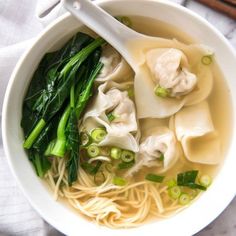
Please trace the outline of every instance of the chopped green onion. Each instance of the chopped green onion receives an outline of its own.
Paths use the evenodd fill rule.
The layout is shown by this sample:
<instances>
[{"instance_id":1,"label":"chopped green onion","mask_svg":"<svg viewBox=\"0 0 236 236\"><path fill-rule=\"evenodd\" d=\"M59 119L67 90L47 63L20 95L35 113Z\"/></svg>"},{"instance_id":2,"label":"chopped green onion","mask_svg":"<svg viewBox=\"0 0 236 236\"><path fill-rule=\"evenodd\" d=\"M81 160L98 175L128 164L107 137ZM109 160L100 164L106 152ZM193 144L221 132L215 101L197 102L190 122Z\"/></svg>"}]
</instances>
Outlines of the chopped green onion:
<instances>
[{"instance_id":1,"label":"chopped green onion","mask_svg":"<svg viewBox=\"0 0 236 236\"><path fill-rule=\"evenodd\" d=\"M189 194L185 193L182 193L179 198L179 203L182 205L187 205L190 201L191 200Z\"/></svg>"},{"instance_id":2,"label":"chopped green onion","mask_svg":"<svg viewBox=\"0 0 236 236\"><path fill-rule=\"evenodd\" d=\"M111 122L117 117L111 113L113 112L107 114L108 121L109 120Z\"/></svg>"},{"instance_id":3,"label":"chopped green onion","mask_svg":"<svg viewBox=\"0 0 236 236\"><path fill-rule=\"evenodd\" d=\"M132 88L128 88L127 90L129 98L133 98L134 96L134 89Z\"/></svg>"},{"instance_id":4,"label":"chopped green onion","mask_svg":"<svg viewBox=\"0 0 236 236\"><path fill-rule=\"evenodd\" d=\"M110 156L111 152L111 149L108 147L101 147L100 152L101 155L104 156Z\"/></svg>"},{"instance_id":5,"label":"chopped green onion","mask_svg":"<svg viewBox=\"0 0 236 236\"><path fill-rule=\"evenodd\" d=\"M92 175L95 175L98 171L100 168L102 164L101 160L100 162L99 160L96 165L95 167L93 164L92 164L85 162L81 164L82 168L88 173Z\"/></svg>"},{"instance_id":6,"label":"chopped green onion","mask_svg":"<svg viewBox=\"0 0 236 236\"><path fill-rule=\"evenodd\" d=\"M113 167L114 166L110 163L106 163L105 165L105 169L110 173L112 173Z\"/></svg>"},{"instance_id":7,"label":"chopped green onion","mask_svg":"<svg viewBox=\"0 0 236 236\"><path fill-rule=\"evenodd\" d=\"M91 140L92 142L90 135L85 132L81 132L80 135L80 142L83 147L86 147L91 144Z\"/></svg>"},{"instance_id":8,"label":"chopped green onion","mask_svg":"<svg viewBox=\"0 0 236 236\"><path fill-rule=\"evenodd\" d=\"M94 176L94 183L99 186L100 185L105 182L105 176L103 172L101 171L97 172Z\"/></svg>"},{"instance_id":9,"label":"chopped green onion","mask_svg":"<svg viewBox=\"0 0 236 236\"><path fill-rule=\"evenodd\" d=\"M169 187L168 193L171 198L175 200L179 198L181 194L181 188L178 186L174 186L170 188Z\"/></svg>"},{"instance_id":10,"label":"chopped green onion","mask_svg":"<svg viewBox=\"0 0 236 236\"><path fill-rule=\"evenodd\" d=\"M119 186L123 186L127 184L127 181L123 178L115 176L116 177L113 177L112 183L115 185Z\"/></svg>"},{"instance_id":11,"label":"chopped green onion","mask_svg":"<svg viewBox=\"0 0 236 236\"><path fill-rule=\"evenodd\" d=\"M170 94L168 89L160 86L158 84L154 89L155 95L159 97L164 98L168 97L169 95Z\"/></svg>"},{"instance_id":12,"label":"chopped green onion","mask_svg":"<svg viewBox=\"0 0 236 236\"><path fill-rule=\"evenodd\" d=\"M153 182L162 183L165 177L166 176L160 176L155 174L150 173L149 175L148 173L145 177L145 179Z\"/></svg>"},{"instance_id":13,"label":"chopped green onion","mask_svg":"<svg viewBox=\"0 0 236 236\"><path fill-rule=\"evenodd\" d=\"M121 158L123 162L130 162L134 160L135 156L134 152L127 150L123 150L121 154Z\"/></svg>"},{"instance_id":14,"label":"chopped green onion","mask_svg":"<svg viewBox=\"0 0 236 236\"><path fill-rule=\"evenodd\" d=\"M89 157L93 157L91 158L96 157L100 154L100 148L98 146L94 145L91 145L87 147L87 155L88 153Z\"/></svg>"},{"instance_id":15,"label":"chopped green onion","mask_svg":"<svg viewBox=\"0 0 236 236\"><path fill-rule=\"evenodd\" d=\"M168 181L167 184L168 188L170 188L178 185L177 184L177 183L175 179L172 179Z\"/></svg>"},{"instance_id":16,"label":"chopped green onion","mask_svg":"<svg viewBox=\"0 0 236 236\"><path fill-rule=\"evenodd\" d=\"M211 177L207 175L202 175L199 179L199 183L203 186L207 188L208 187L211 185L212 181Z\"/></svg>"},{"instance_id":17,"label":"chopped green onion","mask_svg":"<svg viewBox=\"0 0 236 236\"><path fill-rule=\"evenodd\" d=\"M127 169L132 167L135 163L136 162L132 161L127 163L126 162L122 162L118 164L117 168L118 170L122 170Z\"/></svg>"},{"instance_id":18,"label":"chopped green onion","mask_svg":"<svg viewBox=\"0 0 236 236\"><path fill-rule=\"evenodd\" d=\"M163 152L159 158L158 157L159 161L164 161L164 155Z\"/></svg>"},{"instance_id":19,"label":"chopped green onion","mask_svg":"<svg viewBox=\"0 0 236 236\"><path fill-rule=\"evenodd\" d=\"M206 65L210 65L211 64L213 60L212 59L212 55L207 55L203 56L201 60L202 64Z\"/></svg>"},{"instance_id":20,"label":"chopped green onion","mask_svg":"<svg viewBox=\"0 0 236 236\"><path fill-rule=\"evenodd\" d=\"M110 154L113 159L120 159L122 151L121 149L116 147L112 147L111 150L111 154Z\"/></svg>"},{"instance_id":21,"label":"chopped green onion","mask_svg":"<svg viewBox=\"0 0 236 236\"><path fill-rule=\"evenodd\" d=\"M130 18L126 16L116 16L118 17L114 17L123 24L126 25L126 26L131 28L132 26L132 22Z\"/></svg>"},{"instance_id":22,"label":"chopped green onion","mask_svg":"<svg viewBox=\"0 0 236 236\"><path fill-rule=\"evenodd\" d=\"M98 143L102 141L106 137L107 133L105 129L103 128L96 128L91 132L91 136L94 141Z\"/></svg>"}]
</instances>

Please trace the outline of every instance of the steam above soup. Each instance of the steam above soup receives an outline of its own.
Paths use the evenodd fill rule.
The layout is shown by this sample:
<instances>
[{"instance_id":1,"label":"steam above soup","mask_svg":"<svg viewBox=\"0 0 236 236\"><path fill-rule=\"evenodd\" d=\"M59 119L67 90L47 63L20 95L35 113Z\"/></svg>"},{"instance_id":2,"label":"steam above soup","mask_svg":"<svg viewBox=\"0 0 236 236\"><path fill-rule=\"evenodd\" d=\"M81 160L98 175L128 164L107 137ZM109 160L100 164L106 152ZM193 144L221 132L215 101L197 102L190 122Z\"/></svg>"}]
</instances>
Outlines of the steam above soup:
<instances>
[{"instance_id":1,"label":"steam above soup","mask_svg":"<svg viewBox=\"0 0 236 236\"><path fill-rule=\"evenodd\" d=\"M186 38L173 39L178 31L162 22L133 17L132 21L125 17L125 22L133 23L133 28L142 31L141 21L156 27L150 27L150 33L157 32L157 36L168 35L171 39L163 39L162 43L146 51L143 56L142 72L135 74L127 63L117 51L100 38L95 39L85 33L78 33L59 50L45 55L34 74L23 103L23 114L21 123L25 137L24 146L38 176L45 179L53 191L55 199L62 198L67 200L72 207L89 219L112 228L136 227L152 217L163 218L171 215L187 206L209 187L227 148L228 127L219 125L218 115L231 116L227 106L217 100L215 90L220 85L221 89L217 97L228 97L223 79L215 76L217 69L212 51L201 45L181 42ZM217 107L213 104L217 101Z\"/></svg>"}]
</instances>

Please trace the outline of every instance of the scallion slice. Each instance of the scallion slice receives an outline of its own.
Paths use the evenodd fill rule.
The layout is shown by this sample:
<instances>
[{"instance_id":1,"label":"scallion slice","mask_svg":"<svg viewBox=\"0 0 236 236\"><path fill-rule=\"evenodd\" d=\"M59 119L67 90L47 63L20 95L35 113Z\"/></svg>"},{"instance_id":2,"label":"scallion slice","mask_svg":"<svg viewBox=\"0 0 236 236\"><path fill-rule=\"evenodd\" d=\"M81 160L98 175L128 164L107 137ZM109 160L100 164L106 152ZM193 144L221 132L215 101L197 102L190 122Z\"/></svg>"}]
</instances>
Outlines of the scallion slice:
<instances>
[{"instance_id":1,"label":"scallion slice","mask_svg":"<svg viewBox=\"0 0 236 236\"><path fill-rule=\"evenodd\" d=\"M106 128L96 128L91 132L91 136L94 141L98 143L105 139L105 138L107 134L106 130L104 129Z\"/></svg>"},{"instance_id":2,"label":"scallion slice","mask_svg":"<svg viewBox=\"0 0 236 236\"><path fill-rule=\"evenodd\" d=\"M113 177L112 183L115 185L119 186L123 186L127 184L127 181L123 178L115 176L116 177Z\"/></svg>"},{"instance_id":3,"label":"scallion slice","mask_svg":"<svg viewBox=\"0 0 236 236\"><path fill-rule=\"evenodd\" d=\"M105 178L106 180L104 173L101 171L97 172L94 176L94 180L95 184L99 186L100 185L105 182Z\"/></svg>"},{"instance_id":4,"label":"scallion slice","mask_svg":"<svg viewBox=\"0 0 236 236\"><path fill-rule=\"evenodd\" d=\"M212 55L207 55L203 56L201 60L202 64L206 65L210 65L212 63L213 59L212 60Z\"/></svg>"},{"instance_id":5,"label":"scallion slice","mask_svg":"<svg viewBox=\"0 0 236 236\"><path fill-rule=\"evenodd\" d=\"M117 169L120 170L124 170L132 167L135 163L136 162L132 161L130 162L126 163L128 162L122 162L118 164Z\"/></svg>"},{"instance_id":6,"label":"scallion slice","mask_svg":"<svg viewBox=\"0 0 236 236\"><path fill-rule=\"evenodd\" d=\"M151 174L147 174L145 177L145 179L150 181L158 183L162 183L165 177L166 176L162 176L150 173Z\"/></svg>"},{"instance_id":7,"label":"scallion slice","mask_svg":"<svg viewBox=\"0 0 236 236\"><path fill-rule=\"evenodd\" d=\"M126 26L131 28L132 26L132 22L130 18L126 16L116 16L118 17L114 17L123 24L126 25Z\"/></svg>"},{"instance_id":8,"label":"scallion slice","mask_svg":"<svg viewBox=\"0 0 236 236\"><path fill-rule=\"evenodd\" d=\"M134 98L134 89L132 88L128 88L127 90L129 98L132 98L130 99Z\"/></svg>"},{"instance_id":9,"label":"scallion slice","mask_svg":"<svg viewBox=\"0 0 236 236\"><path fill-rule=\"evenodd\" d=\"M120 159L122 151L121 149L116 147L112 147L111 150L111 154L110 154L112 158L118 160L116 159Z\"/></svg>"},{"instance_id":10,"label":"scallion slice","mask_svg":"<svg viewBox=\"0 0 236 236\"><path fill-rule=\"evenodd\" d=\"M211 177L207 175L202 175L199 179L199 183L203 186L207 188L208 187L211 185L212 181Z\"/></svg>"},{"instance_id":11,"label":"scallion slice","mask_svg":"<svg viewBox=\"0 0 236 236\"><path fill-rule=\"evenodd\" d=\"M117 117L112 113L113 112L109 113L106 115L109 121L111 122Z\"/></svg>"},{"instance_id":12,"label":"scallion slice","mask_svg":"<svg viewBox=\"0 0 236 236\"><path fill-rule=\"evenodd\" d=\"M167 184L168 188L170 188L178 185L177 184L177 183L175 179L172 179L168 181Z\"/></svg>"},{"instance_id":13,"label":"scallion slice","mask_svg":"<svg viewBox=\"0 0 236 236\"><path fill-rule=\"evenodd\" d=\"M179 202L181 205L185 205L189 204L190 200L191 200L189 194L185 193L182 193L179 198Z\"/></svg>"},{"instance_id":14,"label":"scallion slice","mask_svg":"<svg viewBox=\"0 0 236 236\"><path fill-rule=\"evenodd\" d=\"M124 162L130 162L134 160L135 156L134 152L127 150L123 150L121 154L121 160Z\"/></svg>"},{"instance_id":15,"label":"scallion slice","mask_svg":"<svg viewBox=\"0 0 236 236\"><path fill-rule=\"evenodd\" d=\"M90 156L88 157L94 158L92 157L97 157L100 153L100 148L98 146L94 145L91 145L87 147L87 154Z\"/></svg>"},{"instance_id":16,"label":"scallion slice","mask_svg":"<svg viewBox=\"0 0 236 236\"><path fill-rule=\"evenodd\" d=\"M168 89L160 86L158 84L154 89L154 91L155 95L159 97L164 98L168 97L169 95L170 94Z\"/></svg>"},{"instance_id":17,"label":"scallion slice","mask_svg":"<svg viewBox=\"0 0 236 236\"><path fill-rule=\"evenodd\" d=\"M181 194L181 188L178 186L174 186L168 189L168 193L171 198L175 200L179 198Z\"/></svg>"},{"instance_id":18,"label":"scallion slice","mask_svg":"<svg viewBox=\"0 0 236 236\"><path fill-rule=\"evenodd\" d=\"M163 152L159 158L158 157L159 161L164 161L164 155Z\"/></svg>"}]
</instances>

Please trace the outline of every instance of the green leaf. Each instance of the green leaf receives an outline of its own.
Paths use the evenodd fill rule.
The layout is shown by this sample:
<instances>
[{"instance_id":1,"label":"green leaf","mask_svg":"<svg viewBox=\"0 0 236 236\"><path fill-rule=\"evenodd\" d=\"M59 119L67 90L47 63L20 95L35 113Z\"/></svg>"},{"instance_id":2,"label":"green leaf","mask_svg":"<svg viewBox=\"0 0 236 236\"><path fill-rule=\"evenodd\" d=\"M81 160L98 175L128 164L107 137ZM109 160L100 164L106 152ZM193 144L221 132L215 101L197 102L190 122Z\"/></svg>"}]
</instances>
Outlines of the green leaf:
<instances>
[{"instance_id":1,"label":"green leaf","mask_svg":"<svg viewBox=\"0 0 236 236\"><path fill-rule=\"evenodd\" d=\"M206 187L203 186L195 183L198 173L198 171L196 170L191 170L193 171L182 172L184 173L179 173L177 176L177 185L180 186L185 186L193 189L197 189L206 190Z\"/></svg>"}]
</instances>

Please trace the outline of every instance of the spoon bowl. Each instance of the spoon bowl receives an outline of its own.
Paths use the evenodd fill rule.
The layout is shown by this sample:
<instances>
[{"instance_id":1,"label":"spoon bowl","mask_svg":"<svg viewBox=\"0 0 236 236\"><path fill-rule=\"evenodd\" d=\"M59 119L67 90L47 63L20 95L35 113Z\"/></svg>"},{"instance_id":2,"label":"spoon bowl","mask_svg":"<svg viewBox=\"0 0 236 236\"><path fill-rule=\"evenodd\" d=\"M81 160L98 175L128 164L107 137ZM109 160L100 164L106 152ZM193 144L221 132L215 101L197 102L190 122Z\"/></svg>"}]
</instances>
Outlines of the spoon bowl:
<instances>
[{"instance_id":1,"label":"spoon bowl","mask_svg":"<svg viewBox=\"0 0 236 236\"><path fill-rule=\"evenodd\" d=\"M147 50L147 48L153 48L158 45L160 48L160 46L168 44L169 40L156 37L147 36L143 34L137 32L126 26L117 20L100 7L88 0L63 0L63 5L70 13L81 21L87 26L103 38L119 52L129 64L136 73L140 70L140 67L144 62L143 52Z\"/></svg>"}]
</instances>

